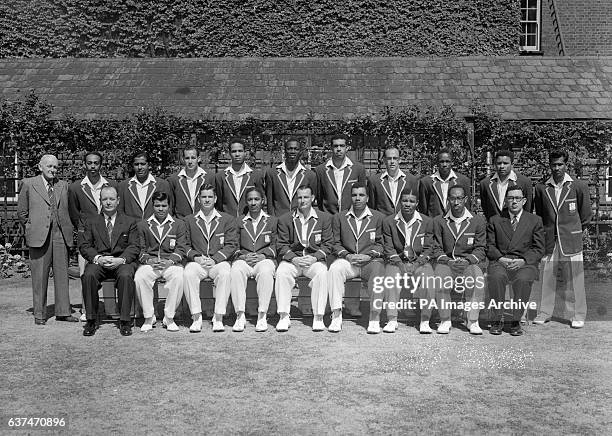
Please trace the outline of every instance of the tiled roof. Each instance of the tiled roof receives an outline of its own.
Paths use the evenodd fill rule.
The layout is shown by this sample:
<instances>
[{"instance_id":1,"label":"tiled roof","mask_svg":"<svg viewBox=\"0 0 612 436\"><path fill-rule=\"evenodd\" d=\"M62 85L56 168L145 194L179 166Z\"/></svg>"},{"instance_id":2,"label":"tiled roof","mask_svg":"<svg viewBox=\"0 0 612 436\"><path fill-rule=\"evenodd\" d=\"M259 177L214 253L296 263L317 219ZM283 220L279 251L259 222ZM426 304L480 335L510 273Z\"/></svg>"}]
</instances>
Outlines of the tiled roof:
<instances>
[{"instance_id":1,"label":"tiled roof","mask_svg":"<svg viewBox=\"0 0 612 436\"><path fill-rule=\"evenodd\" d=\"M524 57L464 57L460 58L236 58L154 59L0 59L0 98L12 100L32 89L55 106L56 117L69 112L78 118L120 118L135 112L141 107L160 106L171 112L197 119L238 119L250 116L272 120L304 119L311 112L318 117L332 119L361 115L376 115L384 106L398 107L410 105L453 105L459 114L465 114L475 98L508 119L612 119L612 57L572 57L550 58Z\"/></svg>"}]
</instances>

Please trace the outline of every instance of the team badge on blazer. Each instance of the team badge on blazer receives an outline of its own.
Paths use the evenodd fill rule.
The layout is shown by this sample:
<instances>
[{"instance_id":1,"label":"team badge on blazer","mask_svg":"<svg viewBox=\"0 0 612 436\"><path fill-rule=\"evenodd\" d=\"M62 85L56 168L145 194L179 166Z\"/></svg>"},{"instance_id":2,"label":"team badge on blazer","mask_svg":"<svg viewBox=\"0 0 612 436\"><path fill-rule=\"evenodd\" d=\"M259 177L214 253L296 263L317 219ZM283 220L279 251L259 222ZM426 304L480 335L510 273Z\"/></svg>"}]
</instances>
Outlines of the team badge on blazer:
<instances>
[{"instance_id":1,"label":"team badge on blazer","mask_svg":"<svg viewBox=\"0 0 612 436\"><path fill-rule=\"evenodd\" d=\"M321 243L321 234L319 233L315 233L317 234L314 234L315 243Z\"/></svg>"},{"instance_id":2,"label":"team badge on blazer","mask_svg":"<svg viewBox=\"0 0 612 436\"><path fill-rule=\"evenodd\" d=\"M467 245L473 245L474 243L474 238L472 237L468 237L467 240Z\"/></svg>"},{"instance_id":3,"label":"team badge on blazer","mask_svg":"<svg viewBox=\"0 0 612 436\"><path fill-rule=\"evenodd\" d=\"M576 203L574 202L569 202L568 207L569 207L569 211L573 212L576 211Z\"/></svg>"},{"instance_id":4,"label":"team badge on blazer","mask_svg":"<svg viewBox=\"0 0 612 436\"><path fill-rule=\"evenodd\" d=\"M219 237L220 246L221 245L225 244L224 243L224 234L220 234Z\"/></svg>"},{"instance_id":5,"label":"team badge on blazer","mask_svg":"<svg viewBox=\"0 0 612 436\"><path fill-rule=\"evenodd\" d=\"M264 241L265 243L269 243L271 242L270 237L270 236L271 235L267 234L265 235L264 236Z\"/></svg>"},{"instance_id":6,"label":"team badge on blazer","mask_svg":"<svg viewBox=\"0 0 612 436\"><path fill-rule=\"evenodd\" d=\"M376 237L376 233L377 232L374 231L370 232L370 241L373 242L375 241Z\"/></svg>"},{"instance_id":7,"label":"team badge on blazer","mask_svg":"<svg viewBox=\"0 0 612 436\"><path fill-rule=\"evenodd\" d=\"M174 249L176 245L176 239L170 239L169 243L170 249Z\"/></svg>"}]
</instances>

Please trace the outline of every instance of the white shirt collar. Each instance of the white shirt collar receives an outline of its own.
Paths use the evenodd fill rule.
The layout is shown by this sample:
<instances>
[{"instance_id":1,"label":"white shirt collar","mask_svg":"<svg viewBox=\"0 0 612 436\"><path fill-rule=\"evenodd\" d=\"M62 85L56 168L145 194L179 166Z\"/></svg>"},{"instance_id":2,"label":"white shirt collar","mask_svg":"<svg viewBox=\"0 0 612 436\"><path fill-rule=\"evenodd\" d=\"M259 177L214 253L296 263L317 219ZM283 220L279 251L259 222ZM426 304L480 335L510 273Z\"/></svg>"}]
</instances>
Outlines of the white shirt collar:
<instances>
[{"instance_id":1,"label":"white shirt collar","mask_svg":"<svg viewBox=\"0 0 612 436\"><path fill-rule=\"evenodd\" d=\"M268 218L269 216L267 213L262 210L261 209L258 219L253 219L250 214L251 213L247 213L243 218L242 221L245 222L250 221L248 220L254 221L258 221L264 217Z\"/></svg>"},{"instance_id":2,"label":"white shirt collar","mask_svg":"<svg viewBox=\"0 0 612 436\"><path fill-rule=\"evenodd\" d=\"M162 223L159 223L156 218L155 215L151 215L147 220L149 222L154 222L152 223L159 225L157 226L162 226L169 222L173 223L175 221L171 215L169 214L168 214L165 219Z\"/></svg>"},{"instance_id":3,"label":"white shirt collar","mask_svg":"<svg viewBox=\"0 0 612 436\"><path fill-rule=\"evenodd\" d=\"M566 182L570 182L574 180L573 179L568 173L564 173L564 178L560 184L561 186L565 184ZM557 186L557 185L554 181L553 177L551 176L546 182L546 184L549 184L553 186Z\"/></svg>"},{"instance_id":4,"label":"white shirt collar","mask_svg":"<svg viewBox=\"0 0 612 436\"><path fill-rule=\"evenodd\" d=\"M139 182L136 176L133 176L131 180L142 186L148 185L150 183L154 182L155 180L154 176L150 173L149 174L146 180L142 183Z\"/></svg>"},{"instance_id":5,"label":"white shirt collar","mask_svg":"<svg viewBox=\"0 0 612 436\"><path fill-rule=\"evenodd\" d=\"M355 219L359 219L361 220L373 215L371 211L368 206L366 206L361 216L362 217L357 217L354 211L353 207L352 205L346 213L346 216L352 215Z\"/></svg>"},{"instance_id":6,"label":"white shirt collar","mask_svg":"<svg viewBox=\"0 0 612 436\"><path fill-rule=\"evenodd\" d=\"M100 178L97 184L93 185L90 180L86 175L82 180L80 184L83 186L85 185L89 185L92 190L94 190L98 189L105 184L109 183L108 182L103 176L100 176Z\"/></svg>"},{"instance_id":7,"label":"white shirt collar","mask_svg":"<svg viewBox=\"0 0 612 436\"><path fill-rule=\"evenodd\" d=\"M277 165L277 167L275 168L281 169L284 173L288 174L289 172L287 169L287 167L285 162L280 163L282 164ZM295 169L293 173L295 174L304 169L306 168L300 163L302 162L298 162Z\"/></svg>"},{"instance_id":8,"label":"white shirt collar","mask_svg":"<svg viewBox=\"0 0 612 436\"><path fill-rule=\"evenodd\" d=\"M211 214L211 216L208 220L207 218L204 214L202 210L200 209L196 215L194 216L199 217L205 221L212 221L212 219L221 217L221 214L215 209L214 208Z\"/></svg>"},{"instance_id":9,"label":"white shirt collar","mask_svg":"<svg viewBox=\"0 0 612 436\"><path fill-rule=\"evenodd\" d=\"M422 221L423 219L422 215L417 211L415 211L413 216L409 222L405 221L401 211L399 211L395 216L395 221L400 221L410 226L416 221Z\"/></svg>"},{"instance_id":10,"label":"white shirt collar","mask_svg":"<svg viewBox=\"0 0 612 436\"><path fill-rule=\"evenodd\" d=\"M405 173L400 169L399 169L397 174L395 178L392 178L386 170L382 173L381 178L381 179L388 178L391 180L396 181L400 178L403 177L405 177Z\"/></svg>"},{"instance_id":11,"label":"white shirt collar","mask_svg":"<svg viewBox=\"0 0 612 436\"><path fill-rule=\"evenodd\" d=\"M457 177L455 172L451 168L451 170L447 179L445 180L441 178L439 171L437 171L430 177L435 178L436 178L442 182L447 182L453 179L456 179Z\"/></svg>"},{"instance_id":12,"label":"white shirt collar","mask_svg":"<svg viewBox=\"0 0 612 436\"><path fill-rule=\"evenodd\" d=\"M233 176L238 177L242 176L248 173L253 171L246 162L245 162L241 168L238 172L234 171L234 170L231 165L227 167L225 171L231 173Z\"/></svg>"},{"instance_id":13,"label":"white shirt collar","mask_svg":"<svg viewBox=\"0 0 612 436\"><path fill-rule=\"evenodd\" d=\"M522 215L523 211L522 207L519 212L516 216L516 217L519 222ZM509 210L508 212L511 220L512 220L513 215Z\"/></svg>"},{"instance_id":14,"label":"white shirt collar","mask_svg":"<svg viewBox=\"0 0 612 436\"><path fill-rule=\"evenodd\" d=\"M205 175L206 173L202 168L198 166L195 174L193 178L195 179L201 175ZM182 168L180 172L178 174L179 177L188 177L185 168Z\"/></svg>"},{"instance_id":15,"label":"white shirt collar","mask_svg":"<svg viewBox=\"0 0 612 436\"><path fill-rule=\"evenodd\" d=\"M318 216L314 207L311 207L309 215L304 219L308 220L313 217L316 218L318 218ZM298 208L297 208L293 214L294 217L301 217L302 215Z\"/></svg>"},{"instance_id":16,"label":"white shirt collar","mask_svg":"<svg viewBox=\"0 0 612 436\"><path fill-rule=\"evenodd\" d=\"M449 218L454 221L456 222L460 222L466 219L474 217L466 207L462 216L457 218L453 216L451 211L449 208L449 211L445 214L445 218Z\"/></svg>"},{"instance_id":17,"label":"white shirt collar","mask_svg":"<svg viewBox=\"0 0 612 436\"><path fill-rule=\"evenodd\" d=\"M44 185L47 190L48 190L50 184L45 177L41 174L40 177L42 178L43 182Z\"/></svg>"},{"instance_id":18,"label":"white shirt collar","mask_svg":"<svg viewBox=\"0 0 612 436\"><path fill-rule=\"evenodd\" d=\"M326 167L328 167L334 169L341 170L348 166L352 166L353 164L351 160L346 155L344 161L340 167L341 168L336 168L333 164L333 162L331 158L326 162Z\"/></svg>"},{"instance_id":19,"label":"white shirt collar","mask_svg":"<svg viewBox=\"0 0 612 436\"><path fill-rule=\"evenodd\" d=\"M511 171L507 179L505 180L507 181L511 180L515 182L517 181L517 176L513 169ZM501 181L496 171L492 177L491 175L491 180L492 180L496 179Z\"/></svg>"}]
</instances>

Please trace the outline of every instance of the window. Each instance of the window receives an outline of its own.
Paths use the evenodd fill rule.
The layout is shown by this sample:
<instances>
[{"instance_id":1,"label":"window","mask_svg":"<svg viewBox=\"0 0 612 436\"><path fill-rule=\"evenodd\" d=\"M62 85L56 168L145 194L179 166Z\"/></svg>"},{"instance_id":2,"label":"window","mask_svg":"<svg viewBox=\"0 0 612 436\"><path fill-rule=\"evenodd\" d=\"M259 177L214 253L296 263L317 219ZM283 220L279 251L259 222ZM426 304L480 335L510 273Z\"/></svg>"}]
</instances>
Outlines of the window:
<instances>
[{"instance_id":1,"label":"window","mask_svg":"<svg viewBox=\"0 0 612 436\"><path fill-rule=\"evenodd\" d=\"M17 169L17 155L16 153L12 156L0 155L0 201L12 202L17 201L18 188Z\"/></svg>"},{"instance_id":2,"label":"window","mask_svg":"<svg viewBox=\"0 0 612 436\"><path fill-rule=\"evenodd\" d=\"M520 49L526 51L540 51L540 35L541 11L540 0L521 0L521 24Z\"/></svg>"},{"instance_id":3,"label":"window","mask_svg":"<svg viewBox=\"0 0 612 436\"><path fill-rule=\"evenodd\" d=\"M606 170L605 185L605 189L606 201L608 202L612 202L612 163L611 163Z\"/></svg>"}]
</instances>

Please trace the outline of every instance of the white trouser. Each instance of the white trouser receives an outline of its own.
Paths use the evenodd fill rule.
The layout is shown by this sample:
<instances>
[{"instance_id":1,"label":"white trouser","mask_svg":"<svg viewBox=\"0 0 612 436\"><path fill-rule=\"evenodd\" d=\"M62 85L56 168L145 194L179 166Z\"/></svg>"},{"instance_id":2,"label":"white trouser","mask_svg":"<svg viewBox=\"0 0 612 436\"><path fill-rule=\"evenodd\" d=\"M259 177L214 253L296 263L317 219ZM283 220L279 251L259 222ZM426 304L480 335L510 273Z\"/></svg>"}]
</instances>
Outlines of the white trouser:
<instances>
[{"instance_id":1,"label":"white trouser","mask_svg":"<svg viewBox=\"0 0 612 436\"><path fill-rule=\"evenodd\" d=\"M293 288L297 277L302 275L311 279L309 286L311 289L311 303L314 316L324 315L327 302L327 266L322 262L315 262L308 268L298 267L292 263L283 260L278 267L276 272L275 293L278 313L290 313L290 308Z\"/></svg>"},{"instance_id":2,"label":"white trouser","mask_svg":"<svg viewBox=\"0 0 612 436\"><path fill-rule=\"evenodd\" d=\"M340 258L334 261L329 269L328 278L330 302L330 306L332 310L337 310L342 309L342 304L345 291L345 284L348 279L359 277L368 282L368 292L371 297L372 293L373 283L375 277L384 277L384 264L379 261L372 261L362 266L358 266L352 265L348 260Z\"/></svg>"},{"instance_id":3,"label":"white trouser","mask_svg":"<svg viewBox=\"0 0 612 436\"><path fill-rule=\"evenodd\" d=\"M150 265L140 265L137 270L134 277L137 297L143 310L143 314L145 318L149 318L154 315L153 296L153 287L156 279L163 277L166 281L164 286L168 293L165 304L164 312L166 317L170 318L174 318L176 310L180 303L183 293L183 267L179 265L173 265L163 270L155 269Z\"/></svg>"},{"instance_id":4,"label":"white trouser","mask_svg":"<svg viewBox=\"0 0 612 436\"><path fill-rule=\"evenodd\" d=\"M233 304L236 312L244 312L246 303L246 293L247 281L249 277L254 277L257 283L258 305L258 312L267 313L274 285L275 263L270 259L265 259L256 263L254 267L249 266L244 260L237 260L232 263L231 270L230 291Z\"/></svg>"},{"instance_id":5,"label":"white trouser","mask_svg":"<svg viewBox=\"0 0 612 436\"><path fill-rule=\"evenodd\" d=\"M215 300L215 314L225 315L230 293L230 272L231 268L229 262L225 261L216 264L209 269L206 269L196 262L189 262L185 267L184 273L185 291L186 297L192 314L201 313L200 287L200 280L210 277L213 281L214 285L214 291L213 296Z\"/></svg>"}]
</instances>

